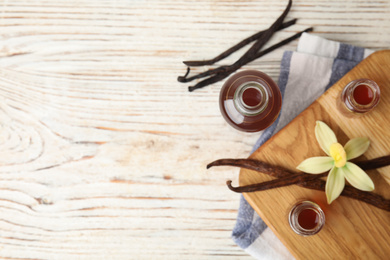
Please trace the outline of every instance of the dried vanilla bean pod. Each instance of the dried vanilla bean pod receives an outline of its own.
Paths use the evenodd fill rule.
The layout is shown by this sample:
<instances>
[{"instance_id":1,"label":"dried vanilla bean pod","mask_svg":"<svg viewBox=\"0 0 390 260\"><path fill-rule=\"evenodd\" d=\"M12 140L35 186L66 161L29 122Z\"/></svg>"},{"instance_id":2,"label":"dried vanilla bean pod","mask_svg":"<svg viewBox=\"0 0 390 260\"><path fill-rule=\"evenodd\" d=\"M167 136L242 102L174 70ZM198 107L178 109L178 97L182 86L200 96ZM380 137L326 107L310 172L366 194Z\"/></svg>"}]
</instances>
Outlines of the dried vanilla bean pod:
<instances>
[{"instance_id":1,"label":"dried vanilla bean pod","mask_svg":"<svg viewBox=\"0 0 390 260\"><path fill-rule=\"evenodd\" d=\"M385 198L380 195L370 192L362 191L347 185L346 185L343 190L341 194L343 196L345 196L354 199L359 200L372 205L378 208L388 211L390 211L390 200ZM296 184L302 187L316 190L325 191L325 187L326 183L325 181L318 179L317 179L303 183Z\"/></svg>"},{"instance_id":2,"label":"dried vanilla bean pod","mask_svg":"<svg viewBox=\"0 0 390 260\"><path fill-rule=\"evenodd\" d=\"M189 66L194 66L192 67L199 66L212 65L217 62L225 58L252 42L258 39L263 36L263 35L266 30L265 30L258 32L247 38L241 41L235 45L231 47L217 56L211 59L207 60L184 61L182 62L186 65ZM276 30L278 31L286 28L296 23L297 19L293 19L293 20L284 23Z\"/></svg>"},{"instance_id":3,"label":"dried vanilla bean pod","mask_svg":"<svg viewBox=\"0 0 390 260\"><path fill-rule=\"evenodd\" d=\"M190 71L190 67L187 68L187 72L184 76L180 76L178 77L178 81L184 83L192 81L196 79L197 79L210 76L217 74L224 74L224 73L228 74L228 76L236 70L238 70L228 65L224 65L217 68L208 70L190 77L187 77ZM305 32L309 32L313 30L313 28L308 28L289 37L277 43L262 51L258 52L255 56L248 59L246 64L251 62L259 58L284 45L289 43L294 40L298 38Z\"/></svg>"},{"instance_id":4,"label":"dried vanilla bean pod","mask_svg":"<svg viewBox=\"0 0 390 260\"><path fill-rule=\"evenodd\" d=\"M233 159L228 158L224 159L220 159L212 162L207 165L207 169L216 166L233 166L257 171L262 172L271 176L279 178L287 177L295 174L297 174L293 172L278 166L274 166L264 162L258 160L252 159ZM386 155L388 156L384 156L368 160L353 162L357 165L364 170L369 170L378 168L388 166L390 165L390 155Z\"/></svg>"},{"instance_id":5,"label":"dried vanilla bean pod","mask_svg":"<svg viewBox=\"0 0 390 260\"><path fill-rule=\"evenodd\" d=\"M252 192L266 190L275 188L288 186L294 184L309 182L315 179L322 178L320 177L324 177L328 174L324 173L316 175L300 174L295 174L288 177L281 178L263 182L261 183L242 186L236 187L231 186L232 181L228 180L227 183L228 186L232 191L241 193L244 192Z\"/></svg>"},{"instance_id":6,"label":"dried vanilla bean pod","mask_svg":"<svg viewBox=\"0 0 390 260\"><path fill-rule=\"evenodd\" d=\"M278 166L274 166L255 159L232 159L226 158L228 159L220 159L212 162L207 165L207 169L208 169L215 166L231 166L249 169L252 170L261 172L274 177L281 178L287 177L296 174L293 172Z\"/></svg>"},{"instance_id":7,"label":"dried vanilla bean pod","mask_svg":"<svg viewBox=\"0 0 390 260\"><path fill-rule=\"evenodd\" d=\"M261 38L258 39L236 62L231 65L227 66L222 66L223 68L219 68L210 71L200 76L191 77L191 81L196 78L203 77L210 75L216 74L216 75L204 80L193 86L188 87L189 91L192 91L196 89L201 88L219 81L225 78L238 69L244 65L247 64L250 59L255 56L266 42L270 39L273 34L283 23L284 18L286 17L290 9L292 4L292 0L289 0L288 4L285 10L273 24L268 29L264 31ZM189 80L184 77L178 77L178 81L182 82L186 82Z\"/></svg>"},{"instance_id":8,"label":"dried vanilla bean pod","mask_svg":"<svg viewBox=\"0 0 390 260\"><path fill-rule=\"evenodd\" d=\"M284 11L278 18L268 29L264 31L261 38L258 39L236 62L229 66L223 66L221 67L226 67L230 68L226 70L232 71L230 73L236 70L246 63L246 60L250 57L255 55L261 48L271 37L278 27L280 27L283 22L284 19L287 15L290 9L292 4L292 0L289 0L288 4L285 10Z\"/></svg>"},{"instance_id":9,"label":"dried vanilla bean pod","mask_svg":"<svg viewBox=\"0 0 390 260\"><path fill-rule=\"evenodd\" d=\"M269 29L265 31L261 38L257 40L250 49L243 54L233 65L239 68L245 64L246 64L246 60L251 57L254 57L264 44L268 42L268 41L277 29L279 27L280 27L291 8L292 4L292 0L289 0L288 4L285 9L283 13L280 16L269 28Z\"/></svg>"},{"instance_id":10,"label":"dried vanilla bean pod","mask_svg":"<svg viewBox=\"0 0 390 260\"><path fill-rule=\"evenodd\" d=\"M307 178L304 182L296 182L292 183L288 179L287 181L283 180L289 178L278 179L250 185L235 187L231 185L232 181L227 181L227 185L230 190L240 193L249 192L261 191L274 188L287 186L288 185L295 184L301 187L321 191L325 191L326 182L318 178L315 178L315 174L312 179ZM354 199L359 200L372 205L383 210L390 211L390 200L386 199L380 195L370 192L361 191L354 188L350 186L345 186L343 191L340 195Z\"/></svg>"},{"instance_id":11,"label":"dried vanilla bean pod","mask_svg":"<svg viewBox=\"0 0 390 260\"><path fill-rule=\"evenodd\" d=\"M237 187L231 186L231 181L227 181L227 186L233 191L242 193L243 192L252 192L270 189L295 184L302 187L317 190L324 191L325 189L326 182L320 179L328 174L326 173L314 175L310 175L303 173L295 173L281 167L271 165L264 162L252 159L219 159L207 165L207 169L214 166L232 166L244 168L257 171L280 179L277 179L260 183ZM380 195L370 192L361 191L346 185L341 195L362 201L370 204L374 206L390 212L390 200L386 199ZM368 160L354 163L366 170L373 169L390 165L390 155Z\"/></svg>"},{"instance_id":12,"label":"dried vanilla bean pod","mask_svg":"<svg viewBox=\"0 0 390 260\"><path fill-rule=\"evenodd\" d=\"M201 81L196 84L196 85L188 87L188 89L190 92L200 88L202 88L209 85L224 79L234 72L240 68L241 67L220 66L222 67L215 69L218 71L218 69L223 68L223 71L221 71L216 75ZM248 63L274 50L279 47L292 41L300 37L302 33L312 31L312 28L309 28L296 34L270 47L265 50L260 52L255 56L250 58L247 62ZM198 75L195 75L195 77L203 76L203 77L214 74L217 71L211 70L210 70L205 72Z\"/></svg>"},{"instance_id":13,"label":"dried vanilla bean pod","mask_svg":"<svg viewBox=\"0 0 390 260\"><path fill-rule=\"evenodd\" d=\"M388 156L384 156L376 158L369 160L353 162L357 165L362 169L365 170L369 170L384 167L390 165L390 155L386 155Z\"/></svg>"}]
</instances>

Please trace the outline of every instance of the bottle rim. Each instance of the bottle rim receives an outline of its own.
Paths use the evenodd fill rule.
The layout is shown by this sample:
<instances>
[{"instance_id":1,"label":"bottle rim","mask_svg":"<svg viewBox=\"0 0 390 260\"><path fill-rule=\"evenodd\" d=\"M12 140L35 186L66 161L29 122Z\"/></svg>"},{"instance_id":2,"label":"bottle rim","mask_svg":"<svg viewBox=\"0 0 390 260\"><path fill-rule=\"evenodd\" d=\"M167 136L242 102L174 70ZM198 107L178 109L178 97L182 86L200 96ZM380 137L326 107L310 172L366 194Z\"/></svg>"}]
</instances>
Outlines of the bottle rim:
<instances>
[{"instance_id":1,"label":"bottle rim","mask_svg":"<svg viewBox=\"0 0 390 260\"><path fill-rule=\"evenodd\" d=\"M237 110L243 114L249 116L255 116L261 113L265 110L268 105L269 101L269 95L267 90L268 84L264 81L261 78L258 82L254 81L245 82L238 87L234 94L234 104ZM244 100L243 95L244 97L244 92L249 89L254 89L259 92L261 96L261 100L256 105L252 106L248 105Z\"/></svg>"},{"instance_id":2,"label":"bottle rim","mask_svg":"<svg viewBox=\"0 0 390 260\"><path fill-rule=\"evenodd\" d=\"M363 78L361 79L353 80L347 84L342 93L342 97L344 97L344 104L349 111L359 113L365 113L371 110L378 105L380 98L380 89L376 82L372 80ZM366 104L361 104L356 101L353 94L355 89L359 86L360 86L363 85L367 87L369 87L373 94L373 97L370 103Z\"/></svg>"},{"instance_id":3,"label":"bottle rim","mask_svg":"<svg viewBox=\"0 0 390 260\"><path fill-rule=\"evenodd\" d=\"M289 224L290 226L295 233L302 236L309 236L317 234L323 227L325 223L325 215L323 211L319 205L311 201L305 200L297 203L293 206L289 213L289 218L288 216ZM310 209L314 211L317 215L318 217L318 223L315 227L311 229L307 229L301 226L298 221L299 214L306 209Z\"/></svg>"}]
</instances>

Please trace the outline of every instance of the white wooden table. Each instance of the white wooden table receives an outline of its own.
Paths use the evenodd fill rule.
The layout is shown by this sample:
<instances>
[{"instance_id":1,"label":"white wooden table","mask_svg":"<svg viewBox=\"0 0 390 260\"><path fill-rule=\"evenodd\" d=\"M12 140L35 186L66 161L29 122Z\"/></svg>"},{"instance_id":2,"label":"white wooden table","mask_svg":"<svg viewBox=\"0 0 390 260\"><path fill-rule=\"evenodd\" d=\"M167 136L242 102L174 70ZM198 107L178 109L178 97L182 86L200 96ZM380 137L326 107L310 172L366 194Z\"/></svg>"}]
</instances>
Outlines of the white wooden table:
<instances>
[{"instance_id":1,"label":"white wooden table","mask_svg":"<svg viewBox=\"0 0 390 260\"><path fill-rule=\"evenodd\" d=\"M206 164L221 157L247 157L259 134L241 133L228 126L219 112L218 97L222 82L191 93L187 91L188 84L177 83L176 77L186 72L182 60L210 58L242 39L269 26L281 13L288 1L190 1L88 0L78 1L58 0L2 0L0 6L0 258L19 259L223 259L251 258L230 239L239 203L239 196L226 188L225 179L237 180L238 169L223 167L206 171ZM315 34L334 40L374 49L387 49L390 45L390 1L295 1L287 19L299 18L297 24L276 34L269 43L274 43L310 26L315 26ZM297 40L243 68L263 70L277 81L283 50L296 50ZM231 63L240 56L241 52L220 63ZM199 67L194 73L208 69Z\"/></svg>"}]
</instances>

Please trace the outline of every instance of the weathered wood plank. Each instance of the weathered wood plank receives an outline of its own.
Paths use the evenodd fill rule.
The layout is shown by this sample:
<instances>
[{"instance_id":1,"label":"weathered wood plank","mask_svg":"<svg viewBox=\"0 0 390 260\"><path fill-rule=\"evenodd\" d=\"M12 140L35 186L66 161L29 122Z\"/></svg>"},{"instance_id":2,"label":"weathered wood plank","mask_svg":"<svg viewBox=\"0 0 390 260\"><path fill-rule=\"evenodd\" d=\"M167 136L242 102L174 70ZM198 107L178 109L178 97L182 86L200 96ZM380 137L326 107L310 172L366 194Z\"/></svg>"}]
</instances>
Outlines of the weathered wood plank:
<instances>
[{"instance_id":1,"label":"weathered wood plank","mask_svg":"<svg viewBox=\"0 0 390 260\"><path fill-rule=\"evenodd\" d=\"M245 258L246 254L231 241L230 236L235 219L239 196L228 191L224 184L227 178L237 181L238 169L220 168L207 173L205 164L222 157L244 157L249 154L258 135L237 132L226 124L220 115L217 101L222 82L192 93L187 92L187 84L179 84L175 79L186 72L182 60L210 58L242 39L269 26L285 7L285 1L123 1L68 1L14 0L1 2L0 8L0 257L46 259L61 258L108 259L192 258L197 259L222 258ZM375 49L389 48L390 9L388 1L296 1L287 19L299 18L297 24L275 35L271 40L271 44L310 26L315 26L315 33L331 39ZM278 80L280 60L284 50L295 50L296 41L244 67L261 70ZM243 50L218 64L232 63ZM196 68L193 73L208 69Z\"/></svg>"}]
</instances>

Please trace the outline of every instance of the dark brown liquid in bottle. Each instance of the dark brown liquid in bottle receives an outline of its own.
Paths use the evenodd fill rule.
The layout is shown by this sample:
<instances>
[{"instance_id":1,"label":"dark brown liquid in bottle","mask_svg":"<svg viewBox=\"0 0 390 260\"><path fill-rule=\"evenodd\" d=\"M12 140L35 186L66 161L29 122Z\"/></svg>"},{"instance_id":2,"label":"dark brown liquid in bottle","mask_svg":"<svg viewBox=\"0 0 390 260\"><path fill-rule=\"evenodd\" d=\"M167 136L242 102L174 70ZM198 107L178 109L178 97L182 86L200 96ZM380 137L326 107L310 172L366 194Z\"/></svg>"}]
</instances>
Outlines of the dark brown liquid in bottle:
<instances>
[{"instance_id":1,"label":"dark brown liquid in bottle","mask_svg":"<svg viewBox=\"0 0 390 260\"><path fill-rule=\"evenodd\" d=\"M298 222L301 227L308 230L313 229L318 225L319 221L319 217L317 213L314 210L310 209L304 209L299 213L298 218Z\"/></svg>"},{"instance_id":2,"label":"dark brown liquid in bottle","mask_svg":"<svg viewBox=\"0 0 390 260\"><path fill-rule=\"evenodd\" d=\"M351 117L360 116L374 109L378 104L380 100L380 89L376 82L369 79L358 79L352 81L345 86L337 100L337 106L339 110L343 115L347 117Z\"/></svg>"},{"instance_id":3,"label":"dark brown liquid in bottle","mask_svg":"<svg viewBox=\"0 0 390 260\"><path fill-rule=\"evenodd\" d=\"M267 75L259 71L251 70L247 70L238 73L229 78L223 86L220 93L220 109L223 116L230 125L239 130L249 132L255 132L263 130L272 124L278 116L281 108L282 100L280 90L274 81Z\"/></svg>"}]
</instances>

